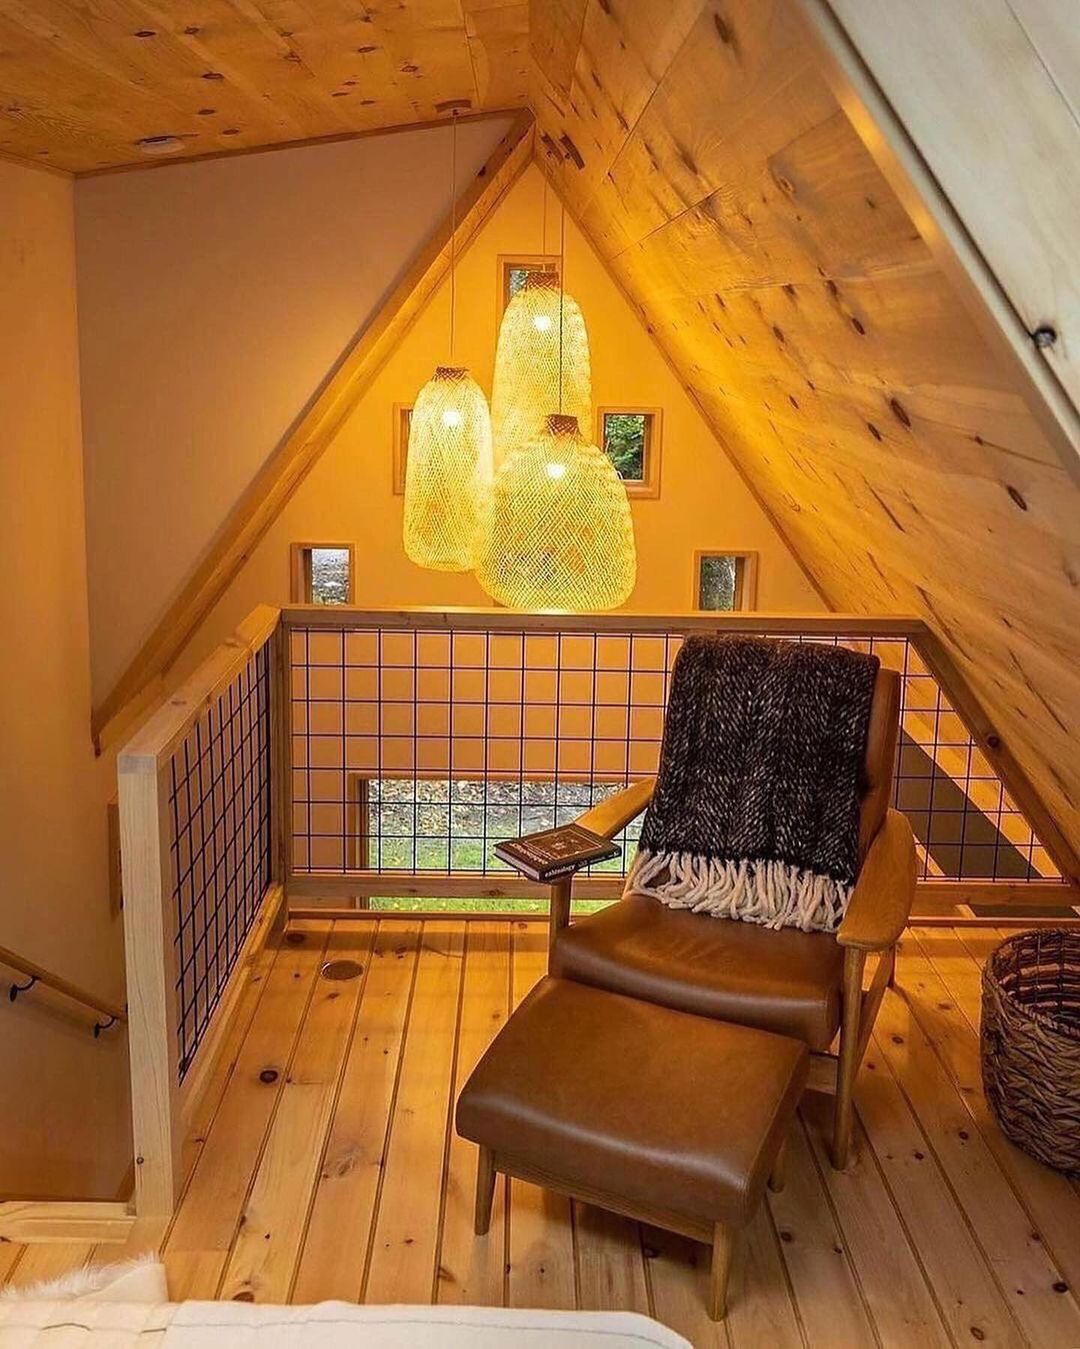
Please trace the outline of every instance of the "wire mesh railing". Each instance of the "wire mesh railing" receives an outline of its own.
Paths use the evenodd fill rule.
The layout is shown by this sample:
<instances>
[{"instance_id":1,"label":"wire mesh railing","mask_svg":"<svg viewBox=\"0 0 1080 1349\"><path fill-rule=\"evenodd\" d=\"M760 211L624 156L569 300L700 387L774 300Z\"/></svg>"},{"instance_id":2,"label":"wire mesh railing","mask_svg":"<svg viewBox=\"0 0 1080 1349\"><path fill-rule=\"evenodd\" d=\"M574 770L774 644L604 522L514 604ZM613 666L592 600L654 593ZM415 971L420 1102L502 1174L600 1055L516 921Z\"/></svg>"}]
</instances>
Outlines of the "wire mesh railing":
<instances>
[{"instance_id":1,"label":"wire mesh railing","mask_svg":"<svg viewBox=\"0 0 1080 1349\"><path fill-rule=\"evenodd\" d=\"M358 895L435 890L436 879L498 883L510 894L516 884L493 852L497 840L564 823L606 794L656 771L672 664L688 629L732 629L732 616L610 617L570 620L500 613L496 622L473 613L425 620L421 614L320 614L286 611L290 673L289 722L291 812L290 869L311 895L319 879L352 878ZM902 730L895 782L895 804L910 820L919 845L921 880L1024 881L1058 879L1058 870L902 625L881 619L882 632L873 632L870 620L770 620L741 614L738 631L775 630L790 640L838 643L873 653L902 676ZM629 833L620 858L590 874L610 892L631 860L635 833Z\"/></svg>"},{"instance_id":2,"label":"wire mesh railing","mask_svg":"<svg viewBox=\"0 0 1080 1349\"><path fill-rule=\"evenodd\" d=\"M224 690L200 714L170 758L168 804L173 886L171 896L175 951L176 1026L178 1075L182 1082L205 1035L271 879L271 708L269 647L264 646L254 653Z\"/></svg>"}]
</instances>

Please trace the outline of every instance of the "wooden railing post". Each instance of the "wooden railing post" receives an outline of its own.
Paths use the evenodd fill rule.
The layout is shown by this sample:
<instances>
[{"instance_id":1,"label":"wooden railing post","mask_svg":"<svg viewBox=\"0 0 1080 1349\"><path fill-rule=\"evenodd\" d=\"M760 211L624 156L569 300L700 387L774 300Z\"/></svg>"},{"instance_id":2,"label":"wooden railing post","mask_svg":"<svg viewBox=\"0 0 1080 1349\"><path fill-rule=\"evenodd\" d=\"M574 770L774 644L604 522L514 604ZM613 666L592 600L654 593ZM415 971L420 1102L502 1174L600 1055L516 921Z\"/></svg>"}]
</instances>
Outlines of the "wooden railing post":
<instances>
[{"instance_id":1,"label":"wooden railing post","mask_svg":"<svg viewBox=\"0 0 1080 1349\"><path fill-rule=\"evenodd\" d=\"M124 920L127 976L132 1115L135 1158L135 1207L138 1218L170 1216L174 1210L180 1179L180 1149L175 951L171 907L173 891L171 851L169 841L167 768L159 768L156 753L122 753L118 759L121 844L123 856L125 897Z\"/></svg>"},{"instance_id":2,"label":"wooden railing post","mask_svg":"<svg viewBox=\"0 0 1080 1349\"><path fill-rule=\"evenodd\" d=\"M210 716L232 684L277 634L279 610L262 604L137 731L117 757L123 877L132 1115L135 1156L135 1211L139 1219L169 1217L174 1212L182 1181L181 1154L185 1108L190 1116L192 1078L199 1079L214 1048L213 1023L201 1029L206 1034L198 1045L197 1073L191 1075L192 1062L186 1062L181 1086L179 984L176 944L180 921L174 855L177 825L173 797L174 758L199 720ZM270 773L272 842L283 856L284 829L275 794L275 764L287 737L275 730L274 663L270 660ZM275 913L280 895L272 875L262 897L262 914L271 902ZM217 989L216 1019L230 1003L229 987ZM246 943L237 951L229 979L245 956ZM247 933L264 930L257 916ZM268 871L274 871L274 853Z\"/></svg>"}]
</instances>

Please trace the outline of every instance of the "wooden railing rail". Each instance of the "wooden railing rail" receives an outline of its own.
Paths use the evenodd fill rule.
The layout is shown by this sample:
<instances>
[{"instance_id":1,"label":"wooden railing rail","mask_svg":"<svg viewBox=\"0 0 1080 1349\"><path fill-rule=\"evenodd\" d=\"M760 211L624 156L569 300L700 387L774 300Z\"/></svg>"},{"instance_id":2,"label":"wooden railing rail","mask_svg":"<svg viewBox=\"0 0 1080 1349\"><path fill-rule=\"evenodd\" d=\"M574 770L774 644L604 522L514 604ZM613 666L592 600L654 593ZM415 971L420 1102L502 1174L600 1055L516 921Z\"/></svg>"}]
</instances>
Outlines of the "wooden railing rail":
<instances>
[{"instance_id":1,"label":"wooden railing rail","mask_svg":"<svg viewBox=\"0 0 1080 1349\"><path fill-rule=\"evenodd\" d=\"M0 945L0 963L31 981L25 985L12 984L9 995L12 1001L38 984L51 989L101 1018L94 1023L94 1037L114 1024L126 1021L127 1013L124 1007L101 998L11 950Z\"/></svg>"},{"instance_id":2,"label":"wooden railing rail","mask_svg":"<svg viewBox=\"0 0 1080 1349\"><path fill-rule=\"evenodd\" d=\"M410 629L542 633L551 631L593 633L665 633L703 631L773 636L798 635L817 636L921 638L928 630L921 619L913 616L871 616L830 612L807 614L755 612L653 612L620 610L602 613L529 613L503 608L457 607L364 608L334 605L292 605L281 608L281 622L286 629L297 628L351 629L369 627Z\"/></svg>"},{"instance_id":3,"label":"wooden railing rail","mask_svg":"<svg viewBox=\"0 0 1080 1349\"><path fill-rule=\"evenodd\" d=\"M174 755L183 750L188 736L216 706L279 629L279 609L261 604L219 648L154 712L120 751L117 762L124 887L124 914L129 1020L129 1044L136 1188L135 1207L139 1218L171 1215L178 1195L184 1102L180 1082L177 934L178 918L173 901L176 885L173 828L176 812ZM207 1054L210 1037L206 1036L199 1054ZM223 995L217 1005L219 1014L227 1000ZM267 708L272 714L274 689Z\"/></svg>"}]
</instances>

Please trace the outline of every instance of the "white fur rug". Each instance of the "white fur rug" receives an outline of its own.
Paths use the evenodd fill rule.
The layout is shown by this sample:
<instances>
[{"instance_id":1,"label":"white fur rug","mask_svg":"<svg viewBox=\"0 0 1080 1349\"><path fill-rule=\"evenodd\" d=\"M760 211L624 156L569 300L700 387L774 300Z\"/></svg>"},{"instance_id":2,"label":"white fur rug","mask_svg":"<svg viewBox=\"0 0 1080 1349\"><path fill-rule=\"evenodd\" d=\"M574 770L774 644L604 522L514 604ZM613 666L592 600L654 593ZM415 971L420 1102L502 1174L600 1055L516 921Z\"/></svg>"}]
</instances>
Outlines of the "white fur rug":
<instances>
[{"instance_id":1,"label":"white fur rug","mask_svg":"<svg viewBox=\"0 0 1080 1349\"><path fill-rule=\"evenodd\" d=\"M0 1292L0 1301L72 1301L91 1300L99 1302L144 1303L163 1303L169 1300L164 1266L152 1254L128 1261L99 1266L86 1266L54 1279L19 1288L6 1288Z\"/></svg>"}]
</instances>

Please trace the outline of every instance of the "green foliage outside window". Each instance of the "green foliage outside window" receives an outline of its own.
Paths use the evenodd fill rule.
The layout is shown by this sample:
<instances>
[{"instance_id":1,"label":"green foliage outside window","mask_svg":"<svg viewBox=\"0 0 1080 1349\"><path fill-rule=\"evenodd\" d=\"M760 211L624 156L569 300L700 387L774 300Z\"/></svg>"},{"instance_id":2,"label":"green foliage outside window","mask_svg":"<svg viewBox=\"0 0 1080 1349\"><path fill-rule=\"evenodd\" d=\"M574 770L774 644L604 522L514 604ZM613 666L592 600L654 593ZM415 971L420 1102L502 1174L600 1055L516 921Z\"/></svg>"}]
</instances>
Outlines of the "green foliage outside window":
<instances>
[{"instance_id":1,"label":"green foliage outside window","mask_svg":"<svg viewBox=\"0 0 1080 1349\"><path fill-rule=\"evenodd\" d=\"M648 413L605 413L603 419L603 449L614 465L621 479L625 481L640 482L644 480Z\"/></svg>"},{"instance_id":2,"label":"green foliage outside window","mask_svg":"<svg viewBox=\"0 0 1080 1349\"><path fill-rule=\"evenodd\" d=\"M730 611L735 609L738 590L738 559L729 555L707 555L700 558L698 607L702 610L713 611Z\"/></svg>"}]
</instances>

